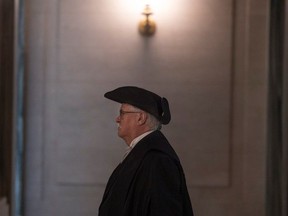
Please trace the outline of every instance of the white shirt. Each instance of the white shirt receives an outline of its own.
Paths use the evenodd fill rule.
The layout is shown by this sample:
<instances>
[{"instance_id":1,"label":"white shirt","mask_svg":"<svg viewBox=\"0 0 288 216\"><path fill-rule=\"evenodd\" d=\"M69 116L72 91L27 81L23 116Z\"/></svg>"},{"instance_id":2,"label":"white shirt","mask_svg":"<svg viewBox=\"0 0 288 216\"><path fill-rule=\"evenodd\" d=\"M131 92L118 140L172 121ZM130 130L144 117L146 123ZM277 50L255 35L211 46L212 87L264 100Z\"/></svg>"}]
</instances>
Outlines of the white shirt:
<instances>
[{"instance_id":1,"label":"white shirt","mask_svg":"<svg viewBox=\"0 0 288 216\"><path fill-rule=\"evenodd\" d=\"M154 131L153 129L152 131L148 131L133 139L129 146L128 146L127 150L124 155L122 161L125 159L130 152L136 145L139 141Z\"/></svg>"}]
</instances>

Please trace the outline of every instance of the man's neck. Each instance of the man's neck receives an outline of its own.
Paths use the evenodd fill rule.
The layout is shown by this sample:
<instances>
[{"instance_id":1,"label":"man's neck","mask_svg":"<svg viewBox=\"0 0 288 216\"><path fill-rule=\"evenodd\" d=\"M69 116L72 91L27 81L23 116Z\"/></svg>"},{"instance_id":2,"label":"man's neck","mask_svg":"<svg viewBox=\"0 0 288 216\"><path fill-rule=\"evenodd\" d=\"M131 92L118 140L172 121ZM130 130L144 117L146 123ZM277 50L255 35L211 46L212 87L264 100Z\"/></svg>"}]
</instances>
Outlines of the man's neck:
<instances>
[{"instance_id":1,"label":"man's neck","mask_svg":"<svg viewBox=\"0 0 288 216\"><path fill-rule=\"evenodd\" d=\"M152 131L150 128L147 128L147 129L139 131L136 131L133 136L132 136L128 139L126 139L124 140L127 145L130 146L131 142L136 138L147 132Z\"/></svg>"},{"instance_id":2,"label":"man's neck","mask_svg":"<svg viewBox=\"0 0 288 216\"><path fill-rule=\"evenodd\" d=\"M148 130L150 131L145 131L147 132L143 133L140 135L134 138L129 145L129 147L133 148L138 142L148 135L154 131L152 130Z\"/></svg>"}]
</instances>

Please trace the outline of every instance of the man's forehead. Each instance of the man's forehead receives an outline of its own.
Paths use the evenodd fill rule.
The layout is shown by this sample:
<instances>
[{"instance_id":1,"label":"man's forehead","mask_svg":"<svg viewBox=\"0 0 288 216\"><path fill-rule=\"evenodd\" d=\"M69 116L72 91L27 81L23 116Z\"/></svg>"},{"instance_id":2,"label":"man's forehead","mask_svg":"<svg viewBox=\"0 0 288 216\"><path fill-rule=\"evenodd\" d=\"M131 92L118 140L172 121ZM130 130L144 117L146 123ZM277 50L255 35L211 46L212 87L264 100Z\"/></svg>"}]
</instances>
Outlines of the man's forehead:
<instances>
[{"instance_id":1,"label":"man's forehead","mask_svg":"<svg viewBox=\"0 0 288 216\"><path fill-rule=\"evenodd\" d=\"M137 108L132 105L126 103L122 103L120 108L122 108L120 109L124 108L134 109Z\"/></svg>"}]
</instances>

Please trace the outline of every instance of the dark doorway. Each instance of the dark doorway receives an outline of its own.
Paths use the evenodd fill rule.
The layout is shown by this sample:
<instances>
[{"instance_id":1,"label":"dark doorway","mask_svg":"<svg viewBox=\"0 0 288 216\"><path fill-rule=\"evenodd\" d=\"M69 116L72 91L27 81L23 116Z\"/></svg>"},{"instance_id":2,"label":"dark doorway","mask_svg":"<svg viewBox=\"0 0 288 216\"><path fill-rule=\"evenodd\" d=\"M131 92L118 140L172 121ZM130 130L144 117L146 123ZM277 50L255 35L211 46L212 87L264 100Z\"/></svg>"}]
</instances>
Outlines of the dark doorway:
<instances>
[{"instance_id":1,"label":"dark doorway","mask_svg":"<svg viewBox=\"0 0 288 216\"><path fill-rule=\"evenodd\" d=\"M268 150L267 165L268 169L267 184L267 215L276 216L287 216L287 196L288 190L287 186L288 166L288 150L287 146L288 142L287 138L288 126L288 78L287 74L288 68L287 66L288 62L288 11L287 0L279 0L277 1L271 0L270 38L270 62L269 85L269 97L268 136Z\"/></svg>"},{"instance_id":2,"label":"dark doorway","mask_svg":"<svg viewBox=\"0 0 288 216\"><path fill-rule=\"evenodd\" d=\"M11 205L12 171L12 167L13 125L13 99L12 95L14 94L13 90L14 74L14 1L6 0L0 0L0 41L1 45L0 52L0 198L6 198Z\"/></svg>"},{"instance_id":3,"label":"dark doorway","mask_svg":"<svg viewBox=\"0 0 288 216\"><path fill-rule=\"evenodd\" d=\"M0 0L0 199L6 199L9 210L9 215L21 215L22 191L21 187L22 183L23 139L22 140L23 128L23 104L22 100L23 96L23 76L24 72L23 53L23 41L24 36L23 25L23 0Z\"/></svg>"}]
</instances>

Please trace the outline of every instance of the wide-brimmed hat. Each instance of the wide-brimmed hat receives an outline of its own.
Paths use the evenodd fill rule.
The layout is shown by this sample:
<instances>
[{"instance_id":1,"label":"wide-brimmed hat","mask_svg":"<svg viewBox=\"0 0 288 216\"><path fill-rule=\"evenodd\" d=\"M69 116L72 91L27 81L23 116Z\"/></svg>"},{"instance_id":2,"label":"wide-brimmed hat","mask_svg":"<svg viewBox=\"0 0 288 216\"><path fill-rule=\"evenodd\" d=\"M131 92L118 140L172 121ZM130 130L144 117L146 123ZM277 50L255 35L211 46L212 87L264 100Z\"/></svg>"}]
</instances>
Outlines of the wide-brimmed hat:
<instances>
[{"instance_id":1,"label":"wide-brimmed hat","mask_svg":"<svg viewBox=\"0 0 288 216\"><path fill-rule=\"evenodd\" d=\"M105 97L111 100L121 103L126 103L132 105L145 111L151 114L157 118L162 124L167 124L171 121L171 117L168 100L165 98L145 89L133 86L124 86L108 92L104 94Z\"/></svg>"}]
</instances>

